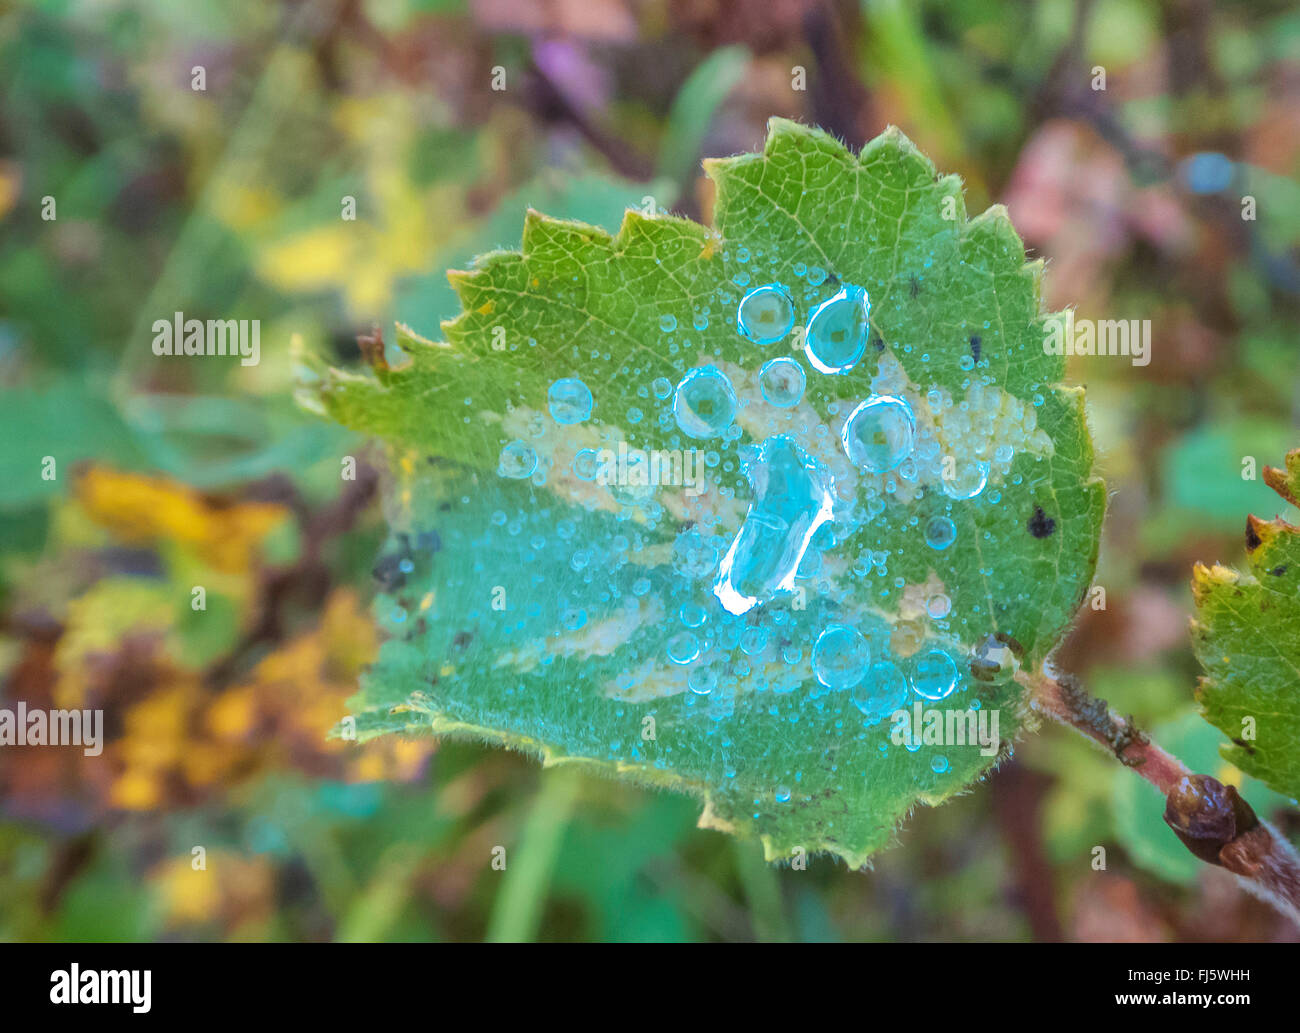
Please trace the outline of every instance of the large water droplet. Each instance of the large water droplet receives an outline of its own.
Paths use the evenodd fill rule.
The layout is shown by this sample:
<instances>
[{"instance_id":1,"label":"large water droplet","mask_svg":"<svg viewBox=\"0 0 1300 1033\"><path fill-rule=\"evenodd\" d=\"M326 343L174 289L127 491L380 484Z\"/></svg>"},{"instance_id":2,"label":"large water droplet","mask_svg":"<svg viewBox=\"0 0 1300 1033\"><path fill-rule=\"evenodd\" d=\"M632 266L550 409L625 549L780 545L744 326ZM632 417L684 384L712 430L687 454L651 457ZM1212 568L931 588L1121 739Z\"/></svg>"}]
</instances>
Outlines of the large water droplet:
<instances>
[{"instance_id":1,"label":"large water droplet","mask_svg":"<svg viewBox=\"0 0 1300 1033\"><path fill-rule=\"evenodd\" d=\"M782 356L768 361L761 367L759 376L761 392L765 400L771 405L782 408L794 407L800 401L805 390L806 380L802 367L797 361L789 357Z\"/></svg>"},{"instance_id":2,"label":"large water droplet","mask_svg":"<svg viewBox=\"0 0 1300 1033\"><path fill-rule=\"evenodd\" d=\"M908 695L908 687L905 677L896 665L887 661L880 661L870 666L865 679L854 689L851 697L853 702L872 725L881 721L905 705Z\"/></svg>"},{"instance_id":3,"label":"large water droplet","mask_svg":"<svg viewBox=\"0 0 1300 1033\"><path fill-rule=\"evenodd\" d=\"M812 665L814 673L820 683L832 690L852 689L866 677L870 660L870 648L864 636L853 627L841 624L830 624L822 631L814 646L812 654Z\"/></svg>"},{"instance_id":4,"label":"large water droplet","mask_svg":"<svg viewBox=\"0 0 1300 1033\"><path fill-rule=\"evenodd\" d=\"M794 592L794 579L815 532L832 517L834 479L820 462L807 454L793 439L781 434L765 440L751 459L743 464L755 496L744 521L721 564L714 593L730 613L741 614L778 592Z\"/></svg>"},{"instance_id":5,"label":"large water droplet","mask_svg":"<svg viewBox=\"0 0 1300 1033\"><path fill-rule=\"evenodd\" d=\"M944 699L953 692L956 686L958 672L955 663L947 653L938 649L933 649L917 655L912 661L912 686L916 694L927 700L936 701Z\"/></svg>"},{"instance_id":6,"label":"large water droplet","mask_svg":"<svg viewBox=\"0 0 1300 1033\"><path fill-rule=\"evenodd\" d=\"M562 425L569 425L582 422L590 417L593 406L593 397L591 392L582 380L575 378L561 378L552 383L548 392L548 408L553 420Z\"/></svg>"},{"instance_id":7,"label":"large water droplet","mask_svg":"<svg viewBox=\"0 0 1300 1033\"><path fill-rule=\"evenodd\" d=\"M735 391L726 375L712 365L692 369L676 387L673 410L679 428L691 438L703 439L722 435L733 422L737 406Z\"/></svg>"},{"instance_id":8,"label":"large water droplet","mask_svg":"<svg viewBox=\"0 0 1300 1033\"><path fill-rule=\"evenodd\" d=\"M534 449L523 441L515 440L507 444L500 453L498 471L501 476L512 479L523 479L532 475L538 464L538 456Z\"/></svg>"},{"instance_id":9,"label":"large water droplet","mask_svg":"<svg viewBox=\"0 0 1300 1033\"><path fill-rule=\"evenodd\" d=\"M881 473L894 469L912 453L915 441L915 418L910 404L903 399L886 395L873 395L857 407L846 420L841 435L845 451L851 461L858 467L872 473Z\"/></svg>"},{"instance_id":10,"label":"large water droplet","mask_svg":"<svg viewBox=\"0 0 1300 1033\"><path fill-rule=\"evenodd\" d=\"M870 305L866 292L858 286L845 285L839 292L819 305L810 316L805 336L805 349L809 360L818 371L830 374L845 373L863 356L867 342Z\"/></svg>"},{"instance_id":11,"label":"large water droplet","mask_svg":"<svg viewBox=\"0 0 1300 1033\"><path fill-rule=\"evenodd\" d=\"M795 313L793 300L785 287L778 283L771 283L749 290L740 301L737 312L737 331L758 345L767 345L779 341L789 333L794 323Z\"/></svg>"}]
</instances>

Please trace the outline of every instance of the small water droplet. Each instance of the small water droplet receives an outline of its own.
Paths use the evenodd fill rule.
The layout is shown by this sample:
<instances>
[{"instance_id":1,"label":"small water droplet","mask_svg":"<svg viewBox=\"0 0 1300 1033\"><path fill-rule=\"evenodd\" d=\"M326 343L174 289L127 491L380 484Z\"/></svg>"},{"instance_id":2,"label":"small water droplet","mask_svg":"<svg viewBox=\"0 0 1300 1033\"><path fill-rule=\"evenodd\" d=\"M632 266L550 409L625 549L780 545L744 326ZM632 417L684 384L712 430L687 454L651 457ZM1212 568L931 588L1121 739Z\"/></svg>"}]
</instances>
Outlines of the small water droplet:
<instances>
[{"instance_id":1,"label":"small water droplet","mask_svg":"<svg viewBox=\"0 0 1300 1033\"><path fill-rule=\"evenodd\" d=\"M548 408L553 420L562 425L571 425L585 421L590 417L593 407L593 397L591 392L582 380L575 378L563 378L555 381L550 387L548 393Z\"/></svg>"},{"instance_id":2,"label":"small water droplet","mask_svg":"<svg viewBox=\"0 0 1300 1033\"><path fill-rule=\"evenodd\" d=\"M699 641L690 631L683 631L670 638L667 643L667 656L674 664L685 665L692 663L699 656Z\"/></svg>"},{"instance_id":3,"label":"small water droplet","mask_svg":"<svg viewBox=\"0 0 1300 1033\"><path fill-rule=\"evenodd\" d=\"M538 466L538 456L534 449L525 443L516 439L507 444L500 453L498 471L499 475L511 479L522 479L530 477Z\"/></svg>"},{"instance_id":4,"label":"small water droplet","mask_svg":"<svg viewBox=\"0 0 1300 1033\"><path fill-rule=\"evenodd\" d=\"M794 358L782 356L768 361L761 367L759 376L761 393L768 403L779 408L793 407L802 399L806 384L806 379L802 367Z\"/></svg>"}]
</instances>

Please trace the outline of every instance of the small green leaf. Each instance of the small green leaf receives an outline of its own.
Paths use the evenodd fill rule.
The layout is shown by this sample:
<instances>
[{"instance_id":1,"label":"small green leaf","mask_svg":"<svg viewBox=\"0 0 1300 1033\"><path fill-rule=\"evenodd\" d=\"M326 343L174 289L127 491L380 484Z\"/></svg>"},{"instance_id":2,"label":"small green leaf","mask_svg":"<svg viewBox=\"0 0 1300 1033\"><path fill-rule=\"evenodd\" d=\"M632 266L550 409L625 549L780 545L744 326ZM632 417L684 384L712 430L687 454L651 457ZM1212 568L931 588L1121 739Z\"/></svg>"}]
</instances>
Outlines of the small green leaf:
<instances>
[{"instance_id":1,"label":"small green leaf","mask_svg":"<svg viewBox=\"0 0 1300 1033\"><path fill-rule=\"evenodd\" d=\"M394 536L378 565L378 617L391 635L356 701L357 736L423 732L481 739L703 798L703 825L762 839L768 860L825 850L861 866L917 803L937 804L979 778L1021 728L1022 700L1008 656L1037 668L1057 641L1092 578L1104 505L1079 389L1060 386L1065 360L1043 345L1054 318L1039 311L1040 263L1026 263L1023 245L1001 207L967 221L957 177L943 176L894 128L854 155L825 133L776 119L763 153L705 163L716 186L715 227L629 210L617 234L528 212L520 252L492 252L451 278L464 309L435 343L399 326L396 353L369 346L372 370L346 373L299 355L305 405L387 442L393 472L386 508ZM785 434L834 478L834 519L803 550L797 578L739 617L718 602L718 564L746 523L755 488L771 470L757 446ZM848 284L866 290L871 304L866 354L847 373L821 374L806 358L800 334L812 311ZM892 473L870 473L850 462L840 436L849 413L873 394L899 397L915 416L915 449ZM894 712L912 714L930 650L945 653L956 670L949 696L926 707L984 727L985 744L921 741L909 750L891 735ZM706 365L727 375L738 399L728 437L686 438L673 414L672 385ZM819 635L833 623L856 627L880 664L855 688L829 689L810 664ZM788 287L799 326L787 337L762 347L737 333L737 305L747 290L776 281ZM582 450L662 450L680 464L656 487L580 475ZM804 364L807 388L797 405L778 409L759 392L759 367L780 354ZM576 376L595 396L590 419L562 425L548 413L548 388ZM528 446L538 468L524 481L499 475L503 448ZM971 661L992 635L1004 644L997 668ZM984 468L988 483L964 499L954 485ZM939 519L951 520L952 544L926 538Z\"/></svg>"},{"instance_id":2,"label":"small green leaf","mask_svg":"<svg viewBox=\"0 0 1300 1033\"><path fill-rule=\"evenodd\" d=\"M1227 735L1233 744L1222 751L1226 760L1293 799L1300 795L1300 529L1279 517L1266 522L1251 515L1247 520L1246 543L1249 572L1197 563L1192 580L1197 615L1192 628L1193 647L1206 673L1197 692L1206 719ZM1287 454L1285 469L1265 467L1265 481L1292 505L1300 504L1300 452L1299 448Z\"/></svg>"}]
</instances>

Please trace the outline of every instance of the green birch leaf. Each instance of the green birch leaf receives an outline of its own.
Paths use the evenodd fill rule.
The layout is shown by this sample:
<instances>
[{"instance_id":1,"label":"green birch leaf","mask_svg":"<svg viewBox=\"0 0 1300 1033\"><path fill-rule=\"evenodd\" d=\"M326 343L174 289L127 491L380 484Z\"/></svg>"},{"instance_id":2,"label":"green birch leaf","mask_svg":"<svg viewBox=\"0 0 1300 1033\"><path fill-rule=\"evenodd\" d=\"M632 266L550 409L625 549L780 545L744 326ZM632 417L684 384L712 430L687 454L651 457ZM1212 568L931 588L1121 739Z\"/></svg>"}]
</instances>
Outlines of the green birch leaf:
<instances>
[{"instance_id":1,"label":"green birch leaf","mask_svg":"<svg viewBox=\"0 0 1300 1033\"><path fill-rule=\"evenodd\" d=\"M378 616L391 635L355 702L358 737L421 731L480 739L701 798L703 825L762 839L769 860L828 850L856 867L887 842L916 803L937 804L981 777L1020 730L1024 713L1015 667L1041 664L1072 616L1094 572L1105 491L1094 475L1081 389L1060 386L1065 360L1043 344L1060 320L1039 311L1040 263L1030 263L1003 208L967 220L958 178L943 176L894 128L855 155L821 131L774 120L764 153L705 163L717 189L714 226L629 210L617 234L528 212L520 252L494 252L450 277L464 307L435 343L399 326L395 351L371 348L371 370L347 373L300 355L303 404L384 441L392 474L386 496L393 537L378 565ZM842 373L820 372L809 356L843 344L822 321L803 331L816 306L859 287L870 301L862 357ZM786 288L796 324L761 346L737 331L737 307L750 290L777 282ZM549 407L553 383L579 377L595 400L589 419L559 423ZM782 356L799 364L807 386L795 405L777 406L792 377L759 378L763 363ZM895 399L856 424L855 465L841 439L847 417L873 395ZM733 416L724 394L692 393L726 378L736 396ZM946 726L936 743L934 719L905 728L919 704ZM680 423L673 408L689 399L696 420Z\"/></svg>"},{"instance_id":2,"label":"green birch leaf","mask_svg":"<svg viewBox=\"0 0 1300 1033\"><path fill-rule=\"evenodd\" d=\"M1290 798L1300 797L1300 528L1279 517L1267 522L1250 515L1246 528L1247 571L1197 564L1192 577L1196 614L1192 627L1193 646L1205 672L1198 694L1205 718L1233 742L1221 750L1225 759ZM1300 452L1299 448L1287 454L1285 469L1265 468L1265 481L1292 505L1300 505Z\"/></svg>"}]
</instances>

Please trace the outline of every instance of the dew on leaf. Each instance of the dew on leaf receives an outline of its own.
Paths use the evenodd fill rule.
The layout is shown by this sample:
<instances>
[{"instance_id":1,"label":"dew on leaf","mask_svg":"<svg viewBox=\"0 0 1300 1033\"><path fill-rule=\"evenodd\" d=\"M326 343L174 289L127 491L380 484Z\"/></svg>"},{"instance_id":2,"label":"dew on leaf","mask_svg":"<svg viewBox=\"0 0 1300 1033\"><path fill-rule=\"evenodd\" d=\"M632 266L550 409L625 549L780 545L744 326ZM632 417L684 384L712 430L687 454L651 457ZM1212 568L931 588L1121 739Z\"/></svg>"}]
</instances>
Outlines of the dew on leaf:
<instances>
[{"instance_id":1,"label":"dew on leaf","mask_svg":"<svg viewBox=\"0 0 1300 1033\"><path fill-rule=\"evenodd\" d=\"M819 635L812 652L812 667L817 680L828 689L835 690L851 689L866 678L870 657L870 647L864 636L855 628L842 624L830 624Z\"/></svg>"},{"instance_id":2,"label":"dew on leaf","mask_svg":"<svg viewBox=\"0 0 1300 1033\"><path fill-rule=\"evenodd\" d=\"M949 654L939 649L931 649L920 654L913 658L911 676L912 687L916 694L927 700L936 701L944 699L955 690L958 674L956 666Z\"/></svg>"},{"instance_id":3,"label":"dew on leaf","mask_svg":"<svg viewBox=\"0 0 1300 1033\"><path fill-rule=\"evenodd\" d=\"M678 384L675 391L673 410L678 427L691 438L704 439L722 435L733 422L737 407L735 391L726 375L712 365L692 369Z\"/></svg>"},{"instance_id":4,"label":"dew on leaf","mask_svg":"<svg viewBox=\"0 0 1300 1033\"><path fill-rule=\"evenodd\" d=\"M845 421L841 434L841 439L847 456L855 466L872 473L884 473L897 467L912 453L915 442L915 420L912 408L904 399L886 395L873 395L857 407Z\"/></svg>"},{"instance_id":5,"label":"dew on leaf","mask_svg":"<svg viewBox=\"0 0 1300 1033\"><path fill-rule=\"evenodd\" d=\"M845 373L855 365L862 356L866 346L870 306L867 294L862 288L846 284L839 292L816 307L810 316L805 336L805 350L810 362L820 372L831 374Z\"/></svg>"},{"instance_id":6,"label":"dew on leaf","mask_svg":"<svg viewBox=\"0 0 1300 1033\"><path fill-rule=\"evenodd\" d=\"M948 497L958 500L968 500L976 497L983 492L987 484L991 464L984 460L966 459L956 463L952 477L943 477L942 482L943 491Z\"/></svg>"},{"instance_id":7,"label":"dew on leaf","mask_svg":"<svg viewBox=\"0 0 1300 1033\"><path fill-rule=\"evenodd\" d=\"M788 408L797 405L803 396L806 382L805 374L799 363L793 358L782 356L767 361L761 368L759 378L761 394L768 403L778 408Z\"/></svg>"},{"instance_id":8,"label":"dew on leaf","mask_svg":"<svg viewBox=\"0 0 1300 1033\"><path fill-rule=\"evenodd\" d=\"M700 696L706 696L712 693L717 685L717 673L710 667L698 667L691 670L688 679L688 687L693 694Z\"/></svg>"},{"instance_id":9,"label":"dew on leaf","mask_svg":"<svg viewBox=\"0 0 1300 1033\"><path fill-rule=\"evenodd\" d=\"M736 325L739 333L756 344L765 345L774 343L785 337L793 327L795 315L794 302L786 288L778 283L770 283L748 291L738 305Z\"/></svg>"},{"instance_id":10,"label":"dew on leaf","mask_svg":"<svg viewBox=\"0 0 1300 1033\"><path fill-rule=\"evenodd\" d=\"M908 687L905 677L896 665L888 661L878 661L870 666L865 677L853 690L851 697L854 704L867 719L867 723L874 724L883 720L906 703L908 692Z\"/></svg>"},{"instance_id":11,"label":"dew on leaf","mask_svg":"<svg viewBox=\"0 0 1300 1033\"><path fill-rule=\"evenodd\" d=\"M672 662L679 665L686 665L691 663L699 656L699 642L695 635L688 631L683 631L671 637L667 643L667 655Z\"/></svg>"},{"instance_id":12,"label":"dew on leaf","mask_svg":"<svg viewBox=\"0 0 1300 1033\"><path fill-rule=\"evenodd\" d=\"M498 473L503 477L511 479L524 479L530 477L537 468L538 458L536 451L529 445L516 439L507 444L502 450L499 458Z\"/></svg>"},{"instance_id":13,"label":"dew on leaf","mask_svg":"<svg viewBox=\"0 0 1300 1033\"><path fill-rule=\"evenodd\" d=\"M936 550L941 551L952 545L956 537L956 528L954 523L950 518L943 516L936 516L927 521L925 531L925 537L927 545Z\"/></svg>"},{"instance_id":14,"label":"dew on leaf","mask_svg":"<svg viewBox=\"0 0 1300 1033\"><path fill-rule=\"evenodd\" d=\"M778 592L793 592L794 579L815 532L832 517L834 480L824 466L785 434L765 439L753 461L745 464L745 473L753 488L754 500L722 563L713 592L729 612L739 615Z\"/></svg>"},{"instance_id":15,"label":"dew on leaf","mask_svg":"<svg viewBox=\"0 0 1300 1033\"><path fill-rule=\"evenodd\" d=\"M591 415L593 407L593 396L586 384L578 378L561 378L552 383L548 391L548 409L555 422L564 425L576 424L587 420Z\"/></svg>"}]
</instances>

